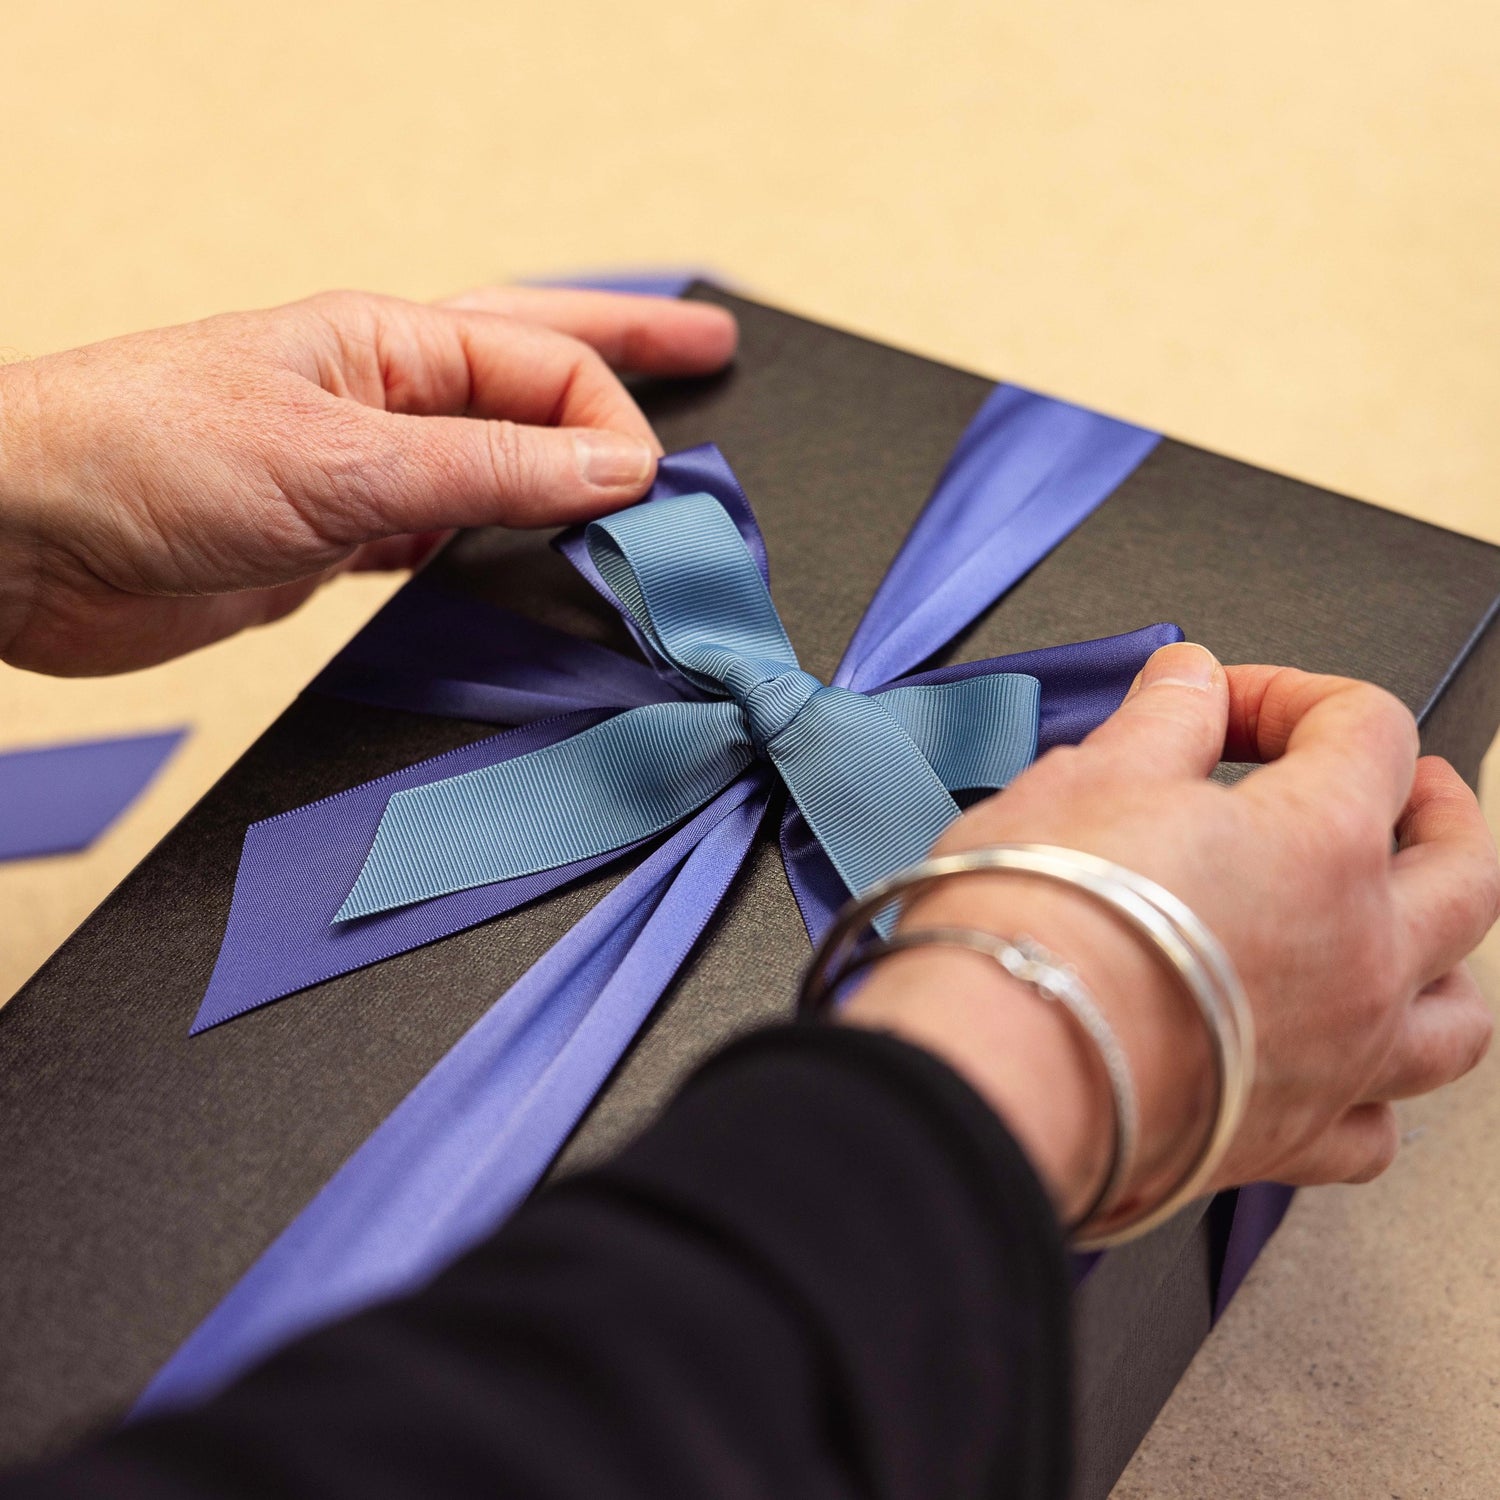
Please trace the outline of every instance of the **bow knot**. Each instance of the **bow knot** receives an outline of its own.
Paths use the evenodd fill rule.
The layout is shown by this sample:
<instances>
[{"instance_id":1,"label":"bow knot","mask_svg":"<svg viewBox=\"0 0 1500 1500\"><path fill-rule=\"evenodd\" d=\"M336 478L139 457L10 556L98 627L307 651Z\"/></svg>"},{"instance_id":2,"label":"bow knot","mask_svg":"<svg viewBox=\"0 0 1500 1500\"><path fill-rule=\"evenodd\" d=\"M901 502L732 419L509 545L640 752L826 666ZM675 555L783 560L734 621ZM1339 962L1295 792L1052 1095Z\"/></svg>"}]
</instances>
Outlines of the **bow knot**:
<instances>
[{"instance_id":1,"label":"bow knot","mask_svg":"<svg viewBox=\"0 0 1500 1500\"><path fill-rule=\"evenodd\" d=\"M747 692L735 695L744 716L752 743L760 757L770 758L769 748L793 723L817 694L831 691L818 679L796 666L763 679Z\"/></svg>"}]
</instances>

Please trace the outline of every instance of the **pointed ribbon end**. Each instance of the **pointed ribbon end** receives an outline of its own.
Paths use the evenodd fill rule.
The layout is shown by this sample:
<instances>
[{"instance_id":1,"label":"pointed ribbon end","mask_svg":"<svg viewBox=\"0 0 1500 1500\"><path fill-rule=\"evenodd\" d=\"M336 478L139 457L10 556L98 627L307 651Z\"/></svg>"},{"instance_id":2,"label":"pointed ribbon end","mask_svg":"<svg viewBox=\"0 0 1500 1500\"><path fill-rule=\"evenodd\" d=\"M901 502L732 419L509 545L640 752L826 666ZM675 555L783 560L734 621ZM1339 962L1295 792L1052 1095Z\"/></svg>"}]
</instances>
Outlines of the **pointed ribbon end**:
<instances>
[{"instance_id":1,"label":"pointed ribbon end","mask_svg":"<svg viewBox=\"0 0 1500 1500\"><path fill-rule=\"evenodd\" d=\"M265 1002L273 996L263 998L247 997L242 988L231 982L227 984L221 981L217 969L210 983L188 1032L189 1037L195 1037Z\"/></svg>"},{"instance_id":2,"label":"pointed ribbon end","mask_svg":"<svg viewBox=\"0 0 1500 1500\"><path fill-rule=\"evenodd\" d=\"M331 921L330 926L335 929L341 924L388 909L367 899L367 893L363 891L361 881L357 883Z\"/></svg>"}]
</instances>

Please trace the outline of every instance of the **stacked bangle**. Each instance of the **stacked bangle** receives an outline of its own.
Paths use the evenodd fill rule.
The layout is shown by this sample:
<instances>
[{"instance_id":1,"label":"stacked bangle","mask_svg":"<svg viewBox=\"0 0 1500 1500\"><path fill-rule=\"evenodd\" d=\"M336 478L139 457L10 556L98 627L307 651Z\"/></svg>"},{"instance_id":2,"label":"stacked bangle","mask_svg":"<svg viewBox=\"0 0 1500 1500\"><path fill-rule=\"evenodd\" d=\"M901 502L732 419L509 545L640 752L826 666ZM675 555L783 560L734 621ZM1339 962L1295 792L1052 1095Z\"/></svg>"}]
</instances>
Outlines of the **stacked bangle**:
<instances>
[{"instance_id":1,"label":"stacked bangle","mask_svg":"<svg viewBox=\"0 0 1500 1500\"><path fill-rule=\"evenodd\" d=\"M1050 845L1006 844L933 858L888 877L846 906L820 944L804 977L798 1007L806 1013L824 1009L849 977L890 952L933 943L967 948L984 954L1067 1009L1100 1053L1115 1104L1116 1130L1110 1170L1094 1204L1084 1213L1074 1234L1081 1249L1104 1248L1147 1233L1203 1194L1238 1129L1253 1079L1253 1023L1243 989L1222 947L1194 912L1164 888L1134 872L1092 855ZM1150 944L1192 998L1212 1041L1217 1091L1216 1113L1195 1160L1161 1203L1121 1223L1112 1222L1112 1210L1131 1167L1136 1133L1135 1096L1123 1050L1081 981L1034 945L1006 941L987 933L952 928L899 932L888 938L870 934L871 922L941 880L974 873L1017 873L1072 886L1110 910Z\"/></svg>"}]
</instances>

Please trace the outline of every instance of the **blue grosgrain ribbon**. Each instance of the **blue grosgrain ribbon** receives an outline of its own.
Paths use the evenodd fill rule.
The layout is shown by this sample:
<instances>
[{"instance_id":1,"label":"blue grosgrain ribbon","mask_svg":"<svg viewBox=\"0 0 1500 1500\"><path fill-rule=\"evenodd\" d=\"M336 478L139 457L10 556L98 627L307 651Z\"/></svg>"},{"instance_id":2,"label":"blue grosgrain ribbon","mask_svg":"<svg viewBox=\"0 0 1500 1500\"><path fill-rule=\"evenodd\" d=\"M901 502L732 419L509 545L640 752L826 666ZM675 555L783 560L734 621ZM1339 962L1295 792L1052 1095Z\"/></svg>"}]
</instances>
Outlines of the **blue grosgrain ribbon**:
<instances>
[{"instance_id":1,"label":"blue grosgrain ribbon","mask_svg":"<svg viewBox=\"0 0 1500 1500\"><path fill-rule=\"evenodd\" d=\"M774 766L849 891L856 891L922 856L959 811L950 790L1004 787L1035 753L1039 687L1033 677L1007 672L897 689L876 698L823 684L801 669L754 558L724 507L708 493L659 498L587 527L589 559L658 661L673 668L703 700L646 705L628 710L553 746L393 794L383 814L371 852L336 920L353 920L476 886L514 879L633 845L676 825L729 785L760 756Z\"/></svg>"},{"instance_id":2,"label":"blue grosgrain ribbon","mask_svg":"<svg viewBox=\"0 0 1500 1500\"><path fill-rule=\"evenodd\" d=\"M296 1333L418 1283L489 1231L532 1189L694 947L752 848L772 795L769 763L757 756L729 784L644 851L639 863L477 1021L288 1226L156 1376L136 1408L145 1413L196 1400ZM655 669L495 609L450 597L417 579L313 685L328 694L522 727L253 826L247 834L224 946L194 1029L510 910L618 857L620 850L337 923L331 920L355 884L392 794L529 755L647 704L675 703L712 710L732 725L750 722L728 688L652 614L625 616L656 662ZM982 405L869 607L829 687L878 706L901 694L1013 673L1040 684L1038 748L1076 741L1117 706L1147 655L1182 634L1174 625L907 676L968 626L1116 489L1155 447L1157 435L1012 387L998 387ZM719 502L764 581L765 547L738 484L716 449L704 447L665 460L645 512L674 497L708 494ZM846 884L793 801L782 818L781 844L790 881L810 933L820 933ZM596 588L631 587L605 530L597 567L588 535L567 537L560 547ZM897 703L888 713L935 770L964 748L928 732ZM776 644L771 682L797 670ZM652 647L649 626L673 655ZM950 765L938 780L962 781Z\"/></svg>"}]
</instances>

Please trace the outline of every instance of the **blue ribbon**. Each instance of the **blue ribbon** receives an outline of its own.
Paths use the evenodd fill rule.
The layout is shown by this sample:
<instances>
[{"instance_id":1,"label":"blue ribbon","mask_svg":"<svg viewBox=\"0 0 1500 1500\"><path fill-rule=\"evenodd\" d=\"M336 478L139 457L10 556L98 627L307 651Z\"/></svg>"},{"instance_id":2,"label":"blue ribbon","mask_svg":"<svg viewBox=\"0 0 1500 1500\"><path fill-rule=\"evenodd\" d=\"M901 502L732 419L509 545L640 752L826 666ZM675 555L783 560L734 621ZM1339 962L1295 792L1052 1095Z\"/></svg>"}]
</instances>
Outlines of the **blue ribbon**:
<instances>
[{"instance_id":1,"label":"blue ribbon","mask_svg":"<svg viewBox=\"0 0 1500 1500\"><path fill-rule=\"evenodd\" d=\"M897 695L1011 674L1039 683L1039 747L1078 739L1116 707L1147 655L1182 634L1173 626L902 677L945 646L1109 495L1153 449L1156 435L1031 393L999 387L982 407L872 602L829 688L802 683L789 647L768 641L713 665L650 605L659 583L639 587L643 610L624 616L657 664L654 669L490 608L453 599L417 580L314 685L318 690L426 711L504 721L521 707L536 721L249 829L224 944L194 1029L511 909L634 849L641 861L467 1032L292 1222L158 1374L136 1408L151 1412L197 1399L297 1332L419 1283L493 1227L531 1190L695 945L753 845L772 795L771 755L756 758L678 827L639 844L336 923L332 921L360 875L392 795L515 761L656 703L709 711L768 751L798 720L741 706L777 680L813 701L838 689L930 753L921 758L940 782L974 774L954 767L970 747L928 732ZM672 498L708 494L719 503L764 581L765 546L737 483L716 449L702 448L665 460L644 516ZM789 877L811 934L821 932L845 885L822 839L793 801L780 826ZM607 596L641 578L611 524L564 540L561 549ZM752 683L739 663L757 658L776 667ZM924 692L907 703L942 703L942 695Z\"/></svg>"},{"instance_id":2,"label":"blue ribbon","mask_svg":"<svg viewBox=\"0 0 1500 1500\"><path fill-rule=\"evenodd\" d=\"M538 873L641 842L679 823L739 777L759 756L774 766L848 889L855 892L920 857L958 813L952 790L1002 788L1033 759L1040 685L1029 675L998 673L892 690L878 698L823 684L801 669L752 553L722 505L709 494L663 497L589 526L584 537L594 567L659 662L673 669L701 699L635 707L548 748L393 794L368 857L336 921L357 919L450 893Z\"/></svg>"}]
</instances>

